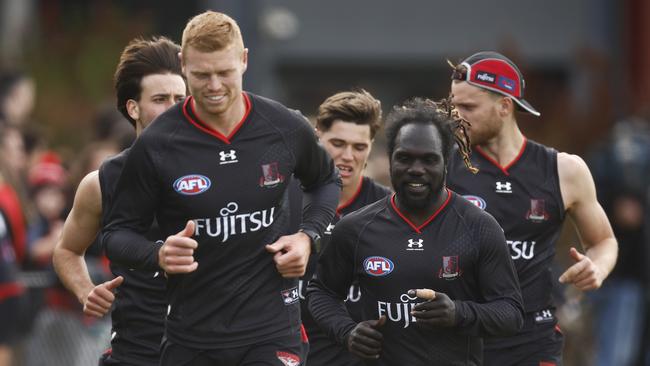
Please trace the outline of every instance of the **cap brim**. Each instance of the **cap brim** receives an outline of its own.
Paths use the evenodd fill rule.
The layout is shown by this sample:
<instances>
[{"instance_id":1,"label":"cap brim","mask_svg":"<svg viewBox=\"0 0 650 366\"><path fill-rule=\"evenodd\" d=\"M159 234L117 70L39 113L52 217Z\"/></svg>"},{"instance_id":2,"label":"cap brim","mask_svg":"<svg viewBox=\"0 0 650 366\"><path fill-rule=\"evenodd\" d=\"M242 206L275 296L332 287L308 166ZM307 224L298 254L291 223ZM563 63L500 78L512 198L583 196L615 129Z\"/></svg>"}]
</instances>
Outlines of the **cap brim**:
<instances>
[{"instance_id":1,"label":"cap brim","mask_svg":"<svg viewBox=\"0 0 650 366\"><path fill-rule=\"evenodd\" d=\"M538 117L542 114L541 113L534 109L527 101L523 99L519 99L512 97L510 98L515 101L523 110L532 114Z\"/></svg>"}]
</instances>

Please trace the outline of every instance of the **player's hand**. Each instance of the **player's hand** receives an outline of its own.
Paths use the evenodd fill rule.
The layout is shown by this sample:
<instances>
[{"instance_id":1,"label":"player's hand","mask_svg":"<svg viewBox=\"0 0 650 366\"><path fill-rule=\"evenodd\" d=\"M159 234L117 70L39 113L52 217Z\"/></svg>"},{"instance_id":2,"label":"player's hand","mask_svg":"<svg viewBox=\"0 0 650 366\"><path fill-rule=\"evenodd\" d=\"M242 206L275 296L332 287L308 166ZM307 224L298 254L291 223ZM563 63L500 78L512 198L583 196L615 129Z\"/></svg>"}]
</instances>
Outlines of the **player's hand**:
<instances>
[{"instance_id":1,"label":"player's hand","mask_svg":"<svg viewBox=\"0 0 650 366\"><path fill-rule=\"evenodd\" d=\"M444 293L435 291L432 300L429 296L425 297L428 301L415 305L411 313L417 320L417 323L425 324L434 327L452 327L456 325L456 312L455 303ZM421 291L427 293L422 290L417 290L417 295L421 296Z\"/></svg>"},{"instance_id":2,"label":"player's hand","mask_svg":"<svg viewBox=\"0 0 650 366\"><path fill-rule=\"evenodd\" d=\"M278 272L285 278L299 278L305 274L306 269L311 251L311 239L305 233L299 232L298 233L281 237L275 242L266 246L266 250L273 255L273 259L276 265Z\"/></svg>"},{"instance_id":3,"label":"player's hand","mask_svg":"<svg viewBox=\"0 0 650 366\"><path fill-rule=\"evenodd\" d=\"M347 346L349 351L361 358L366 359L378 359L380 355L383 341L383 336L380 330L386 322L386 316L382 316L377 320L369 320L360 322L350 333L347 338Z\"/></svg>"},{"instance_id":4,"label":"player's hand","mask_svg":"<svg viewBox=\"0 0 650 366\"><path fill-rule=\"evenodd\" d=\"M169 236L159 250L159 257L158 262L160 267L167 273L174 274L189 273L195 271L199 265L194 259L193 254L198 245L197 241L191 238L194 233L195 227L194 221L190 220L186 223L186 227L177 234Z\"/></svg>"},{"instance_id":5,"label":"player's hand","mask_svg":"<svg viewBox=\"0 0 650 366\"><path fill-rule=\"evenodd\" d=\"M601 287L604 277L600 270L587 255L579 253L573 246L569 253L571 257L576 263L567 269L559 278L559 282L565 284L572 284L577 288L584 291L597 289Z\"/></svg>"},{"instance_id":6,"label":"player's hand","mask_svg":"<svg viewBox=\"0 0 650 366\"><path fill-rule=\"evenodd\" d=\"M83 311L85 315L101 318L107 313L109 312L115 297L113 293L113 290L122 284L124 279L121 275L111 280L96 286L92 289L86 297L83 303Z\"/></svg>"}]
</instances>

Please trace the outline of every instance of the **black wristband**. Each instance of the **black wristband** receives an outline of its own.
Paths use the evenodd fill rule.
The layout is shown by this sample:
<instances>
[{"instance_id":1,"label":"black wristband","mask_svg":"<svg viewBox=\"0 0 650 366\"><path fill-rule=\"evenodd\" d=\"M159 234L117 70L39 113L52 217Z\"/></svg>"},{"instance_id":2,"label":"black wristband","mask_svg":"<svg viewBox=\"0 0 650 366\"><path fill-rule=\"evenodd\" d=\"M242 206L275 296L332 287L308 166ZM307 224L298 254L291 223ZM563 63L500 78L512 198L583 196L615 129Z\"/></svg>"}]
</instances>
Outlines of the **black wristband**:
<instances>
[{"instance_id":1,"label":"black wristband","mask_svg":"<svg viewBox=\"0 0 650 366\"><path fill-rule=\"evenodd\" d=\"M321 248L320 245L321 240L321 236L316 232L308 229L300 229L299 232L301 232L307 235L310 239L311 245L311 249L312 253L319 253Z\"/></svg>"}]
</instances>

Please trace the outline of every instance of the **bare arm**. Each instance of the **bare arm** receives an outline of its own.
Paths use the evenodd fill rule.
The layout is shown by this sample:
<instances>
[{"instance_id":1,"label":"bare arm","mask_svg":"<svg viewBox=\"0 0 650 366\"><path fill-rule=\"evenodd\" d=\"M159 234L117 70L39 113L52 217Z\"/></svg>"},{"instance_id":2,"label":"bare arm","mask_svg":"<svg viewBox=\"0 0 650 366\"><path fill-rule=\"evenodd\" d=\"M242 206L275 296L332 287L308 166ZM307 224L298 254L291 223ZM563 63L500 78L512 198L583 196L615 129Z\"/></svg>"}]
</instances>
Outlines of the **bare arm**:
<instances>
[{"instance_id":1,"label":"bare arm","mask_svg":"<svg viewBox=\"0 0 650 366\"><path fill-rule=\"evenodd\" d=\"M588 168L584 161L578 156L564 153L558 153L558 168L561 191L566 211L572 219L582 242L586 255L581 254L571 247L570 254L576 263L569 268L560 278L560 282L573 284L581 290L592 290L600 287L615 265L618 253L618 245L607 217L603 209L597 200L594 181Z\"/></svg>"},{"instance_id":2,"label":"bare arm","mask_svg":"<svg viewBox=\"0 0 650 366\"><path fill-rule=\"evenodd\" d=\"M89 315L102 316L109 310L114 295L105 293L111 289L104 289L105 285L115 286L120 284L121 280L107 282L96 287L91 281L84 257L86 251L93 242L101 226L102 204L101 190L97 170L86 175L79 185L75 197L72 209L64 224L61 236L56 245L53 255L53 263L56 271L63 284L76 296L80 303L84 305L84 312ZM89 301L89 297L93 296L94 300Z\"/></svg>"}]
</instances>

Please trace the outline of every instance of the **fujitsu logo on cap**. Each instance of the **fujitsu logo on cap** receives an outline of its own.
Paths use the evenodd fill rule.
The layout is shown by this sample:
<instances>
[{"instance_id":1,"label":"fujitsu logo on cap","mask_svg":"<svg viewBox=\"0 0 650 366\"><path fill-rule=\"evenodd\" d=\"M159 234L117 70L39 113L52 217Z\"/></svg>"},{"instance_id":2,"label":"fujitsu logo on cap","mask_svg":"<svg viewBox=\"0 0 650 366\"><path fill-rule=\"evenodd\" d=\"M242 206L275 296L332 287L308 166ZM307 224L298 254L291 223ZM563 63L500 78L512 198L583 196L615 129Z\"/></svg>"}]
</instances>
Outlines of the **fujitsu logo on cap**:
<instances>
[{"instance_id":1,"label":"fujitsu logo on cap","mask_svg":"<svg viewBox=\"0 0 650 366\"><path fill-rule=\"evenodd\" d=\"M477 71L476 78L476 79L481 81L483 82L490 83L494 84L496 79L496 75L492 73L490 73L483 71Z\"/></svg>"},{"instance_id":2,"label":"fujitsu logo on cap","mask_svg":"<svg viewBox=\"0 0 650 366\"><path fill-rule=\"evenodd\" d=\"M392 261L384 257L377 256L373 256L365 259L363 264L365 272L372 276L383 276L387 275L393 271L394 265Z\"/></svg>"},{"instance_id":3,"label":"fujitsu logo on cap","mask_svg":"<svg viewBox=\"0 0 650 366\"><path fill-rule=\"evenodd\" d=\"M196 195L204 192L208 190L211 186L211 182L206 176L200 175L192 174L194 175L186 175L177 179L173 184L174 190L179 193L185 195Z\"/></svg>"}]
</instances>

